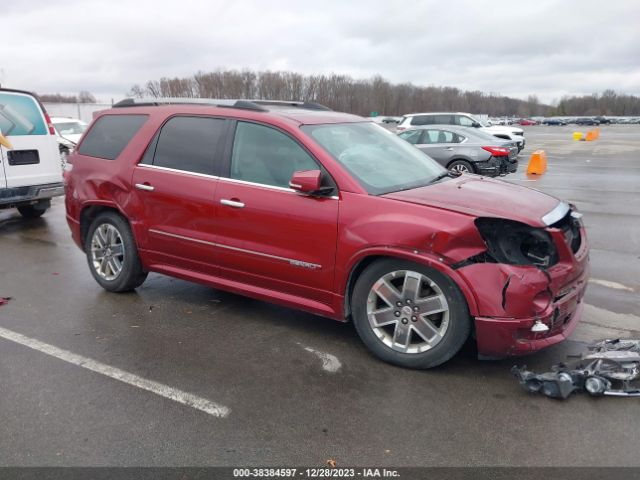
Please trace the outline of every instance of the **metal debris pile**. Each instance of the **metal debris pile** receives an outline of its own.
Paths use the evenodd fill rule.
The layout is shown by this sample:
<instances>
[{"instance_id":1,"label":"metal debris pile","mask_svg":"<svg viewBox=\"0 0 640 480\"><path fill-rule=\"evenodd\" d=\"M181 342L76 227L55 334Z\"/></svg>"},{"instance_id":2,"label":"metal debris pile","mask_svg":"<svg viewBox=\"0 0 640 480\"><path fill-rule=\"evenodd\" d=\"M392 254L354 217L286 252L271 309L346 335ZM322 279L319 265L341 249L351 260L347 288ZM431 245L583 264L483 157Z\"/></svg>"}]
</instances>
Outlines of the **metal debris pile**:
<instances>
[{"instance_id":1,"label":"metal debris pile","mask_svg":"<svg viewBox=\"0 0 640 480\"><path fill-rule=\"evenodd\" d=\"M514 366L511 371L527 391L534 393L540 393L552 398L566 399L574 392L586 392L593 396L640 396L640 382L634 384L640 377L640 339L608 339L596 343L588 347L587 351L569 365L561 363L552 366L550 372L538 374L527 370L525 365L521 368Z\"/></svg>"}]
</instances>

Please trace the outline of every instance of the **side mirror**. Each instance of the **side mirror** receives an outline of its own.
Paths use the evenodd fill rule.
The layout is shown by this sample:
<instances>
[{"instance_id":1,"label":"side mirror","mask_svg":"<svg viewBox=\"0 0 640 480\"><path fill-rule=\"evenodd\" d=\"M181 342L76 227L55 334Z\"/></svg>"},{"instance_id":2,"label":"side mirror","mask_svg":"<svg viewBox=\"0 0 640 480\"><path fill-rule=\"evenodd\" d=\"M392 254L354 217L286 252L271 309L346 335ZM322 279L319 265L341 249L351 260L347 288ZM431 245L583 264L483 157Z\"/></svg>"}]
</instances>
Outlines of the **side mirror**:
<instances>
[{"instance_id":1,"label":"side mirror","mask_svg":"<svg viewBox=\"0 0 640 480\"><path fill-rule=\"evenodd\" d=\"M291 179L289 183L290 188L300 193L308 195L317 194L325 194L329 192L327 191L334 190L330 187L321 187L322 173L320 170L306 170L304 171L295 171L292 175Z\"/></svg>"},{"instance_id":2,"label":"side mirror","mask_svg":"<svg viewBox=\"0 0 640 480\"><path fill-rule=\"evenodd\" d=\"M475 128L480 128L481 126L482 125L478 122L473 122L472 126Z\"/></svg>"}]
</instances>

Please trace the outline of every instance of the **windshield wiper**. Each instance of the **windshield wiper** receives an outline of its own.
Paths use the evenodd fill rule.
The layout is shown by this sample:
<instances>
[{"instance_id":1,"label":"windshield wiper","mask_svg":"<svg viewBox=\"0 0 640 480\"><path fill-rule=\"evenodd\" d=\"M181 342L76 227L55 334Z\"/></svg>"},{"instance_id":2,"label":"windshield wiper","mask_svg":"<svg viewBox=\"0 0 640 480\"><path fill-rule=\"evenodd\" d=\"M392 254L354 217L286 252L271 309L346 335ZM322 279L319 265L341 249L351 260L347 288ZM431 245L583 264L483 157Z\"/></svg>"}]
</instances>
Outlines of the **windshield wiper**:
<instances>
[{"instance_id":1,"label":"windshield wiper","mask_svg":"<svg viewBox=\"0 0 640 480\"><path fill-rule=\"evenodd\" d=\"M446 177L455 178L461 175L459 174L454 174L456 173L449 171L447 171L440 174L434 178L429 182L429 184L433 184Z\"/></svg>"}]
</instances>

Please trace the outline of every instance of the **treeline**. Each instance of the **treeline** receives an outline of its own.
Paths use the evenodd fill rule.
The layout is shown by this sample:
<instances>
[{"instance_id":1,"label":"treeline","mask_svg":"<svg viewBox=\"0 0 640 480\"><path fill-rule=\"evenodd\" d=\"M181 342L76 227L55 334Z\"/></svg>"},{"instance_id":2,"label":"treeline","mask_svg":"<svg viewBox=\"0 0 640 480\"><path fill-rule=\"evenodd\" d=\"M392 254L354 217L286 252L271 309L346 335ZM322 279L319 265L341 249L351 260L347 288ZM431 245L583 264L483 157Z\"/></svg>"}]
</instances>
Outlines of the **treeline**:
<instances>
[{"instance_id":1,"label":"treeline","mask_svg":"<svg viewBox=\"0 0 640 480\"><path fill-rule=\"evenodd\" d=\"M144 85L134 85L129 94L136 97L194 97L228 99L235 98L278 100L301 100L323 104L333 109L368 116L374 111L384 115L401 115L412 112L427 111L459 111L487 114L491 116L511 116L522 117L562 115L566 116L627 115L631 116L640 115L640 98L632 95L618 94L612 90L607 90L602 93L583 96L565 96L554 106L543 104L534 94L524 100L478 91L465 91L454 87L418 86L409 83L393 84L379 76L368 79L355 79L346 75L304 75L293 72L219 70L214 72L199 72L192 76L183 78L164 78L149 81Z\"/></svg>"},{"instance_id":2,"label":"treeline","mask_svg":"<svg viewBox=\"0 0 640 480\"><path fill-rule=\"evenodd\" d=\"M191 77L179 78L164 78L149 81L144 85L134 85L129 93L133 97L179 97L231 99L235 98L275 100L301 100L323 104L332 109L367 116L374 112L386 115L401 115L412 112L425 111L459 111L485 113L492 116L513 115L522 116L545 115L552 107L541 104L533 94L525 101L496 94L477 91L466 91L451 87L421 87L408 83L392 84L379 76L368 79L355 79L346 75L304 75L293 72L263 72L227 70L211 72L199 72Z\"/></svg>"},{"instance_id":3,"label":"treeline","mask_svg":"<svg viewBox=\"0 0 640 480\"><path fill-rule=\"evenodd\" d=\"M577 116L581 115L588 116L603 115L626 116L635 116L640 115L640 97L623 94L618 94L612 90L606 90L601 94L595 94L582 96L564 97L559 101L557 106L554 110L554 114L568 116Z\"/></svg>"},{"instance_id":4,"label":"treeline","mask_svg":"<svg viewBox=\"0 0 640 480\"><path fill-rule=\"evenodd\" d=\"M39 99L43 102L52 103L97 103L96 99L93 94L87 91L82 91L77 95L63 95L58 93L54 94L38 94Z\"/></svg>"}]
</instances>

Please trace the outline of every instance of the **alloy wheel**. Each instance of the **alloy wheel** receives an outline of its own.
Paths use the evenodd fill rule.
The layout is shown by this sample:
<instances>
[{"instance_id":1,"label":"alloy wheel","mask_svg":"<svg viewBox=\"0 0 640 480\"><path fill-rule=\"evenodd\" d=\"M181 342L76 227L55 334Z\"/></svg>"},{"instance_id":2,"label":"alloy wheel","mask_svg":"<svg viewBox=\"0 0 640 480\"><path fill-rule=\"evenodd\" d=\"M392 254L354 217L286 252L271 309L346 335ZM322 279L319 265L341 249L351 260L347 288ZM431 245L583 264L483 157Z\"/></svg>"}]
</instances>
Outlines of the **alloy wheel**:
<instances>
[{"instance_id":1,"label":"alloy wheel","mask_svg":"<svg viewBox=\"0 0 640 480\"><path fill-rule=\"evenodd\" d=\"M445 295L436 283L425 275L414 271L400 270L388 273L376 281L371 288L367 300L367 315L371 328L380 341L393 350L404 353L421 353L435 347L443 338L449 326L449 308Z\"/></svg>"},{"instance_id":2,"label":"alloy wheel","mask_svg":"<svg viewBox=\"0 0 640 480\"><path fill-rule=\"evenodd\" d=\"M94 270L100 277L108 281L112 281L116 279L122 271L123 267L125 252L124 244L120 233L114 225L108 223L104 223L95 228L91 241L91 257Z\"/></svg>"}]
</instances>

